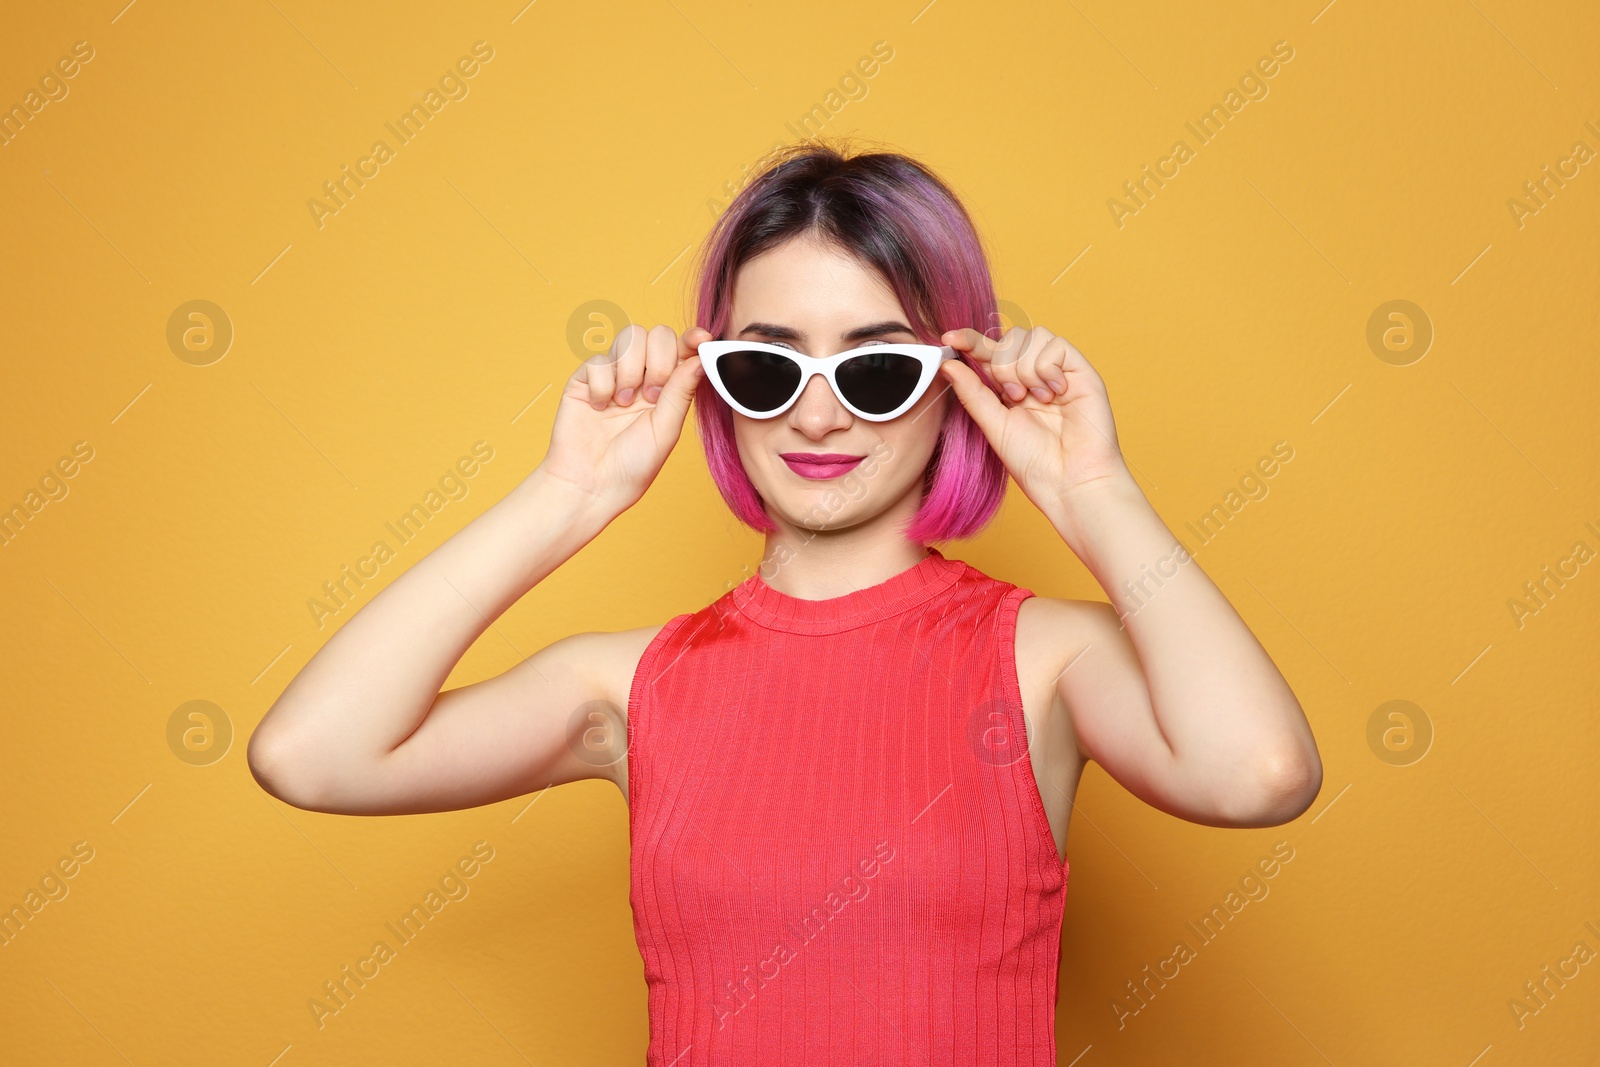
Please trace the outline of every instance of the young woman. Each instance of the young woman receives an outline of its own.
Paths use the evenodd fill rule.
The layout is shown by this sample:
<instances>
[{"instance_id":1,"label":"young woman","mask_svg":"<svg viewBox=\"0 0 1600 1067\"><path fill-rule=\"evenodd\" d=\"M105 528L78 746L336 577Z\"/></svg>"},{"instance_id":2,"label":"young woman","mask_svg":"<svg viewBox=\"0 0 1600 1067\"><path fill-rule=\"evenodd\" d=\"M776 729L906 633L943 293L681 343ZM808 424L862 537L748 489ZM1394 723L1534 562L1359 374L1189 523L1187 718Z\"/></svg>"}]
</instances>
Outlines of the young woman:
<instances>
[{"instance_id":1,"label":"young woman","mask_svg":"<svg viewBox=\"0 0 1600 1067\"><path fill-rule=\"evenodd\" d=\"M989 336L997 304L977 234L951 190L911 158L807 144L779 154L720 217L702 253L696 329L629 328L566 382L545 459L509 494L387 587L339 629L281 695L249 741L250 767L268 792L303 809L348 814L427 813L487 804L584 778L613 780L629 802L632 912L648 985L651 1065L835 1063L1051 1064L1069 813L1087 759L1159 810L1203 825L1259 828L1303 813L1321 787L1320 756L1299 704L1262 646L1144 498L1120 455L1104 383L1078 350L1042 327ZM736 516L766 536L761 569L711 604L654 627L562 638L498 677L440 693L452 666L488 625L643 496L679 438L692 398L712 477ZM1042 598L927 547L977 533L998 509L1010 475L1053 527L1103 586L1111 603ZM645 583L662 559L628 560Z\"/></svg>"}]
</instances>

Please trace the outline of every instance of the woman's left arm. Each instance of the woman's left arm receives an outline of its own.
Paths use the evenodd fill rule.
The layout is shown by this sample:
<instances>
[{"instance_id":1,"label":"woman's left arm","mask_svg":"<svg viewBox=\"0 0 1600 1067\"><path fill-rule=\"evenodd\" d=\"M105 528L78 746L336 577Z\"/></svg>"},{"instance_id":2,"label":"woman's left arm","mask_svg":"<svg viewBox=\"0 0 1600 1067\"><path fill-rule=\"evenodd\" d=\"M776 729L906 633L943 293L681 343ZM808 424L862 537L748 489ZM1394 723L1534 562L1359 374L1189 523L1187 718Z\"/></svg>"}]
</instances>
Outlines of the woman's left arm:
<instances>
[{"instance_id":1,"label":"woman's left arm","mask_svg":"<svg viewBox=\"0 0 1600 1067\"><path fill-rule=\"evenodd\" d=\"M1120 453L1104 383L1072 345L1041 327L1026 331L1016 327L998 341L972 330L951 331L943 340L984 367L1006 398L1003 402L965 362L948 360L940 370L1027 495L1109 594L1110 606L1086 605L1075 648L1062 650L1068 664L1053 687L1069 715L1080 750L1141 799L1190 821L1223 826L1265 826L1290 821L1309 807L1320 788L1323 769L1309 724L1289 685L1239 614L1167 527L1132 477Z\"/></svg>"}]
</instances>

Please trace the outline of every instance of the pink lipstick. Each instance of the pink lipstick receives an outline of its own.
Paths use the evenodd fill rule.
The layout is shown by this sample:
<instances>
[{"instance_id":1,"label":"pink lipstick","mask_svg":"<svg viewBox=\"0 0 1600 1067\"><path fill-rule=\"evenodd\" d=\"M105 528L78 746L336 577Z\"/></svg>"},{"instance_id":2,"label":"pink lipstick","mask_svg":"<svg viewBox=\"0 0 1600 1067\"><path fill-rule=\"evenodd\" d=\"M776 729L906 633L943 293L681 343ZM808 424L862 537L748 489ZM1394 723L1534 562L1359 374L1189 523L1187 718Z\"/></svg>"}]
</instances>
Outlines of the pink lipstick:
<instances>
[{"instance_id":1,"label":"pink lipstick","mask_svg":"<svg viewBox=\"0 0 1600 1067\"><path fill-rule=\"evenodd\" d=\"M779 454L792 470L803 477L815 480L823 480L839 477L856 467L866 457L845 454L829 453L823 454L795 452Z\"/></svg>"}]
</instances>

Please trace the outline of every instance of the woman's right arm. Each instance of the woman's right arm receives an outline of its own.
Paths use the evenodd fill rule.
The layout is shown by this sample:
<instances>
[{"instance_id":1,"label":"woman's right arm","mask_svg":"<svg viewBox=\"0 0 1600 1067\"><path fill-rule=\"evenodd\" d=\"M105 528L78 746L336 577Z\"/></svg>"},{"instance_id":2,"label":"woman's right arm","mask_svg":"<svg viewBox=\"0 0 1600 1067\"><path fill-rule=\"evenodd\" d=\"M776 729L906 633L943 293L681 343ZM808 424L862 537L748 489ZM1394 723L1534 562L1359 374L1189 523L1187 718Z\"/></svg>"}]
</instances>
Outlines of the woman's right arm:
<instances>
[{"instance_id":1,"label":"woman's right arm","mask_svg":"<svg viewBox=\"0 0 1600 1067\"><path fill-rule=\"evenodd\" d=\"M247 753L252 773L266 791L299 808L343 814L407 814L473 807L581 778L617 777L618 765L597 759L584 737L596 713L616 721L627 709L599 706L616 688L607 673L620 651L638 644L637 633L580 633L558 640L497 677L441 693L440 688L461 656L497 617L580 549L644 493L676 441L701 372L692 348L710 334L692 330L680 341L668 327L624 330L609 359L584 363L566 384L546 459L510 493L390 583L335 632L286 688L251 736ZM619 404L612 393L655 385L662 390L654 404L641 396Z\"/></svg>"}]
</instances>

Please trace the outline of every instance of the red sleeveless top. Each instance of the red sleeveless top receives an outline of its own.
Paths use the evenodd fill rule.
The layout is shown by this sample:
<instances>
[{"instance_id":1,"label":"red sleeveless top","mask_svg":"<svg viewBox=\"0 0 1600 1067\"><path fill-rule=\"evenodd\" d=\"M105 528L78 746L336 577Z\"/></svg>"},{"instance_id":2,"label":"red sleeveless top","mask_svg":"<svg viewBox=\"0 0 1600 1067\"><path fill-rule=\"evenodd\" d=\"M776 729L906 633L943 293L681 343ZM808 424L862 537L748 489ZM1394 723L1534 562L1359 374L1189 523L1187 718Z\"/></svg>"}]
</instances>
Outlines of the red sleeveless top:
<instances>
[{"instance_id":1,"label":"red sleeveless top","mask_svg":"<svg viewBox=\"0 0 1600 1067\"><path fill-rule=\"evenodd\" d=\"M1056 850L1030 762L1014 656L1016 612L1031 591L990 577L935 550L917 564L877 585L819 602L785 595L755 575L702 610L670 619L648 646L633 677L627 715L630 846L630 902L647 984L651 1067L816 1064L1053 1065L1059 945L1069 866Z\"/></svg>"}]
</instances>

